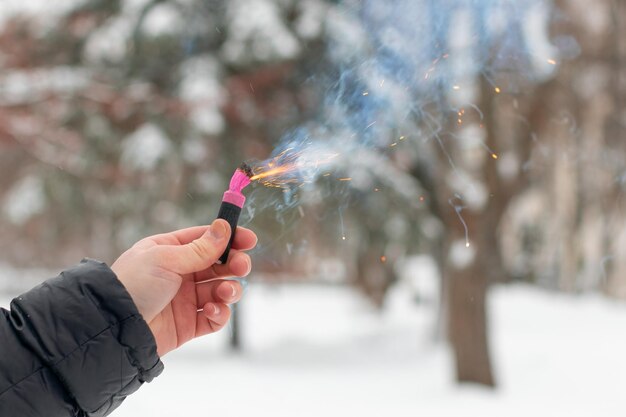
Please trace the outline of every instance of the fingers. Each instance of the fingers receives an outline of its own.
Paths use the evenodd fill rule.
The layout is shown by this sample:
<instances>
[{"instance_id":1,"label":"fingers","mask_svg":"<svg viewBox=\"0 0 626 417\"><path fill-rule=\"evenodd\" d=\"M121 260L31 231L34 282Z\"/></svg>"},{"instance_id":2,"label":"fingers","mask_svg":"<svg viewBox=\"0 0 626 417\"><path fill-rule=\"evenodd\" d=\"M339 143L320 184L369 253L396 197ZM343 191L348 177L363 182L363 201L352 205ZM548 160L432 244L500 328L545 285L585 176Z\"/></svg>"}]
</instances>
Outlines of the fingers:
<instances>
[{"instance_id":1,"label":"fingers","mask_svg":"<svg viewBox=\"0 0 626 417\"><path fill-rule=\"evenodd\" d=\"M220 303L206 303L203 308L203 310L197 313L198 316L196 322L196 337L219 331L226 325L231 315L231 310L226 304Z\"/></svg>"},{"instance_id":2,"label":"fingers","mask_svg":"<svg viewBox=\"0 0 626 417\"><path fill-rule=\"evenodd\" d=\"M187 244L200 237L212 226L208 225L203 225L177 230L172 232L155 235L147 238L161 245L182 245Z\"/></svg>"},{"instance_id":3,"label":"fingers","mask_svg":"<svg viewBox=\"0 0 626 417\"><path fill-rule=\"evenodd\" d=\"M197 300L197 305L202 307L202 311L199 310L196 322L196 337L219 331L226 325L231 315L231 311L228 305L239 301L243 293L243 288L238 282L220 280L207 283L196 284Z\"/></svg>"},{"instance_id":4,"label":"fingers","mask_svg":"<svg viewBox=\"0 0 626 417\"><path fill-rule=\"evenodd\" d=\"M243 293L243 289L240 283L236 281L222 280L218 280L206 283L196 284L196 288L197 306L203 306L207 303L215 303L232 304L238 302L241 298Z\"/></svg>"},{"instance_id":5,"label":"fingers","mask_svg":"<svg viewBox=\"0 0 626 417\"><path fill-rule=\"evenodd\" d=\"M238 252L231 252L228 260L226 264L216 265L213 268L216 277L228 277L233 276L238 277L242 277L246 276L250 273L252 265L250 256L245 253L236 251Z\"/></svg>"},{"instance_id":6,"label":"fingers","mask_svg":"<svg viewBox=\"0 0 626 417\"><path fill-rule=\"evenodd\" d=\"M203 225L182 229L167 233L159 234L143 239L162 245L185 245L201 237L211 226L209 225ZM257 244L257 237L255 233L249 229L242 227L238 227L232 247L235 249L244 250L252 249Z\"/></svg>"},{"instance_id":7,"label":"fingers","mask_svg":"<svg viewBox=\"0 0 626 417\"><path fill-rule=\"evenodd\" d=\"M188 274L205 270L215 263L224 251L230 237L230 227L228 223L222 219L218 219L199 237L186 244L180 245L159 245L155 246L150 249L155 257L158 265L167 270L180 274Z\"/></svg>"},{"instance_id":8,"label":"fingers","mask_svg":"<svg viewBox=\"0 0 626 417\"><path fill-rule=\"evenodd\" d=\"M235 236L232 247L233 249L244 250L249 250L255 247L257 243L258 239L255 233L249 229L241 227L238 227Z\"/></svg>"},{"instance_id":9,"label":"fingers","mask_svg":"<svg viewBox=\"0 0 626 417\"><path fill-rule=\"evenodd\" d=\"M250 256L245 253L237 251L231 251L228 260L226 264L215 264L206 270L195 273L194 278L194 282L200 282L210 280L217 278L240 277L246 276L250 273L252 265Z\"/></svg>"}]
</instances>

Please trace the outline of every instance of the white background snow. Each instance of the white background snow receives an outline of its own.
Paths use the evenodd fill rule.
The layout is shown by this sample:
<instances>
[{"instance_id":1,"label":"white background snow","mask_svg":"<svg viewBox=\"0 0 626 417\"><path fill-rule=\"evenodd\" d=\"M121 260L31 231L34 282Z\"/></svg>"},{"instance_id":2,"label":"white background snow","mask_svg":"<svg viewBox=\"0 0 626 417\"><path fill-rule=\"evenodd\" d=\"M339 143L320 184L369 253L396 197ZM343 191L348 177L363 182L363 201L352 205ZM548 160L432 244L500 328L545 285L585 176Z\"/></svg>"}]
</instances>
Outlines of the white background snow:
<instances>
[{"instance_id":1,"label":"white background snow","mask_svg":"<svg viewBox=\"0 0 626 417\"><path fill-rule=\"evenodd\" d=\"M273 286L251 282L239 309L243 318L244 351L236 354L228 350L228 330L192 342L163 358L166 368L163 374L129 398L113 415L117 417L214 416L332 416L344 414L366 417L389 416L524 416L626 416L626 306L595 295L574 296L548 292L528 285L495 286L489 300L493 357L499 387L494 391L471 385L459 386L454 381L453 363L445 345L435 341L436 306L429 296L437 289L430 284L433 271L423 259L416 259L405 276L420 277L412 282L405 279L391 290L384 311L378 312L350 288L332 285L289 285ZM35 270L22 271L2 266L0 270L0 287L15 281L15 276L46 278L54 273ZM6 308L17 289L6 290L1 305ZM416 303L416 288L427 295L420 304Z\"/></svg>"},{"instance_id":2,"label":"white background snow","mask_svg":"<svg viewBox=\"0 0 626 417\"><path fill-rule=\"evenodd\" d=\"M164 358L166 368L163 374L126 401L114 415L119 416L316 416L352 415L365 417L396 416L622 416L626 414L626 307L595 296L574 297L550 293L527 286L495 287L489 306L494 320L491 324L494 359L499 387L494 392L475 386L454 385L452 364L445 346L433 342L433 308L415 304L407 288L395 287L384 313L378 314L346 288L308 286L271 287L251 284L241 307L245 320L245 351L238 355L227 351L227 332L193 342Z\"/></svg>"}]
</instances>

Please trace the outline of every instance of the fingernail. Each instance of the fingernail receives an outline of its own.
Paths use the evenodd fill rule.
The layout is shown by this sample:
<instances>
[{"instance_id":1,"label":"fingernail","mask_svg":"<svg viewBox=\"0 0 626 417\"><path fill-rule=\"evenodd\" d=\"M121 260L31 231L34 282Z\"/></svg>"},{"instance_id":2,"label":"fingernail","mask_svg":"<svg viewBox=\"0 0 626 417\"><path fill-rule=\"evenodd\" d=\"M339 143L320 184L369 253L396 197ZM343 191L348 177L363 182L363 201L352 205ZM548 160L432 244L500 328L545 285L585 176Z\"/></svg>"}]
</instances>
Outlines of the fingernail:
<instances>
[{"instance_id":1,"label":"fingernail","mask_svg":"<svg viewBox=\"0 0 626 417\"><path fill-rule=\"evenodd\" d=\"M214 316L219 315L220 311L220 309L218 305L214 304L213 305L213 314Z\"/></svg>"},{"instance_id":2,"label":"fingernail","mask_svg":"<svg viewBox=\"0 0 626 417\"><path fill-rule=\"evenodd\" d=\"M224 224L224 222L218 221L216 221L210 226L209 233L212 238L217 241L219 241L225 238L227 230Z\"/></svg>"},{"instance_id":3,"label":"fingernail","mask_svg":"<svg viewBox=\"0 0 626 417\"><path fill-rule=\"evenodd\" d=\"M231 288L232 292L231 297L235 297L237 294L237 290L235 286L233 285L231 285Z\"/></svg>"}]
</instances>

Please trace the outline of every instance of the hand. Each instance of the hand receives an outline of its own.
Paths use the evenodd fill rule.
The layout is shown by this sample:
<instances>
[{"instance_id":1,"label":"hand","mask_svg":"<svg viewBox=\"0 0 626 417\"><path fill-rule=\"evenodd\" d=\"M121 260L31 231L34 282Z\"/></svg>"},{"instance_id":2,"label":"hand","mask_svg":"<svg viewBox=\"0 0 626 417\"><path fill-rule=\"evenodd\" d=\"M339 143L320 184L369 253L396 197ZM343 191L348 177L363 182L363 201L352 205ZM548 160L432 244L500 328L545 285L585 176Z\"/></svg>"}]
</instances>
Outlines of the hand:
<instances>
[{"instance_id":1,"label":"hand","mask_svg":"<svg viewBox=\"0 0 626 417\"><path fill-rule=\"evenodd\" d=\"M228 322L231 313L228 304L239 301L242 293L241 285L235 281L228 281L223 278L247 276L251 269L251 258L242 251L251 249L256 245L257 237L251 230L238 228L227 263L222 265L216 263L226 247L230 237L230 226L226 221L217 219L211 226L200 226L148 237L138 242L115 261L111 268L126 288L156 338L158 354L162 356L194 338L220 330Z\"/></svg>"}]
</instances>

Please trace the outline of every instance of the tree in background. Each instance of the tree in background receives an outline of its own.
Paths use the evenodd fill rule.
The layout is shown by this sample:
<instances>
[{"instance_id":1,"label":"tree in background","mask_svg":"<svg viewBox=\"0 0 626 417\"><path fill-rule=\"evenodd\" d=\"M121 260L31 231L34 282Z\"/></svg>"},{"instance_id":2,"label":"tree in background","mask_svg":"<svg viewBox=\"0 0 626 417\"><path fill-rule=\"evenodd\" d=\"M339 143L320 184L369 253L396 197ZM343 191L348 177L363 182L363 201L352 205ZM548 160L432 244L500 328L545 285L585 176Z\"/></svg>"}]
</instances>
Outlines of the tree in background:
<instances>
[{"instance_id":1,"label":"tree in background","mask_svg":"<svg viewBox=\"0 0 626 417\"><path fill-rule=\"evenodd\" d=\"M591 12L582 1L556 1L557 13L552 25L552 35L563 59L556 76L537 92L534 112L537 116L532 121L537 143L527 164L532 173L532 187L517 198L517 205L511 209L510 220L503 231L507 264L514 275L549 287L571 292L600 291L623 298L625 293L624 244L624 153L623 143L625 120L623 109L626 87L624 72L626 56L623 36L626 30L625 4L621 1L603 1L595 3Z\"/></svg>"},{"instance_id":2,"label":"tree in background","mask_svg":"<svg viewBox=\"0 0 626 417\"><path fill-rule=\"evenodd\" d=\"M450 1L397 2L390 14L370 13L380 2L235 0L231 1L87 1L52 6L46 15L13 15L0 29L0 148L0 199L2 203L3 256L17 263L67 263L86 255L110 259L142 235L212 220L230 172L245 158L267 159L285 132L301 126L331 137L330 143L345 144L354 133L367 144L345 154L329 176L291 193L253 186L244 219L260 231L263 244L257 253L259 275L275 281L306 277L350 282L380 307L403 259L415 251L432 253L440 267L449 340L454 348L458 380L494 385L489 352L486 302L489 284L518 278L568 290L602 289L620 295L624 287L623 158L619 152L624 122L620 109L625 93L624 2L604 0L593 7L600 19L590 19L584 1L561 1L555 21L548 20L549 11L511 5L504 16L514 16L514 25L492 27L493 11L481 4ZM392 54L386 43L394 40L383 20L400 11L399 4L411 7L402 32L420 65ZM539 16L539 34L550 22L559 54L531 53L528 22ZM394 77L418 81L403 85L404 108L388 94ZM372 57L379 57L387 81L366 76ZM425 23L423 36L414 36L417 23ZM330 134L319 126L340 126ZM462 32L476 27L477 38ZM479 38L491 30L490 40Z\"/></svg>"},{"instance_id":3,"label":"tree in background","mask_svg":"<svg viewBox=\"0 0 626 417\"><path fill-rule=\"evenodd\" d=\"M29 242L30 248L7 245L5 255L20 262L69 262L78 255L91 254L110 259L135 240L149 232L211 221L226 180L220 173L229 174L246 155L265 153L270 139L295 112L282 112L292 104L289 98L281 108L262 100L254 104L242 97L237 79L250 72L257 76L259 95L267 88L263 73L274 79L272 97L291 97L287 81L291 74L288 63L295 57L299 43L291 36L289 49L280 41L272 43L272 32L266 33L266 40L254 39L262 30L286 31L280 20L258 23L246 36L240 28L244 3L151 1L139 2L83 1L52 14L53 19L25 15L6 22L0 47L9 59L4 61L2 127L5 161L5 226L12 241ZM247 106L246 117L263 121L265 129L243 139L227 128L233 120L234 106ZM278 19L279 6L267 3L269 18ZM275 69L284 64L281 77ZM244 88L254 90L250 80ZM248 43L255 40L251 54ZM32 251L42 254L34 259Z\"/></svg>"}]
</instances>

